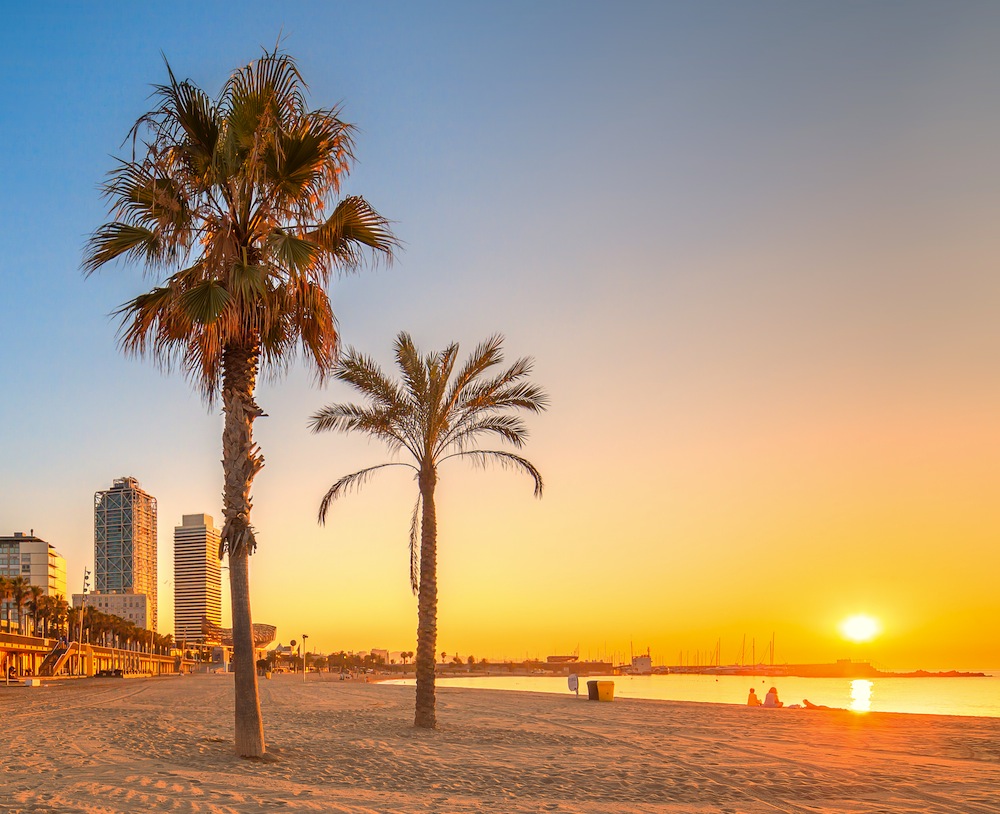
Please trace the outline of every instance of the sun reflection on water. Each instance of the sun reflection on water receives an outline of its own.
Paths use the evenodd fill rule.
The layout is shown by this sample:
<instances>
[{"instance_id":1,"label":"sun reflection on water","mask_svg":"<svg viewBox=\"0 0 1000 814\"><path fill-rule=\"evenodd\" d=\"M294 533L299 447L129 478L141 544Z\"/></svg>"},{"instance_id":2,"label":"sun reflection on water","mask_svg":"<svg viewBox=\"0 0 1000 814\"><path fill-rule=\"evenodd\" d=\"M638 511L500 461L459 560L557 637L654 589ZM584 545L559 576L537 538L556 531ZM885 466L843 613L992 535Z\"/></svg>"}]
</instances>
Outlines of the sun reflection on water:
<instances>
[{"instance_id":1,"label":"sun reflection on water","mask_svg":"<svg viewBox=\"0 0 1000 814\"><path fill-rule=\"evenodd\" d=\"M869 712L871 709L871 702L873 682L865 679L855 679L851 681L851 699L850 710L857 712Z\"/></svg>"}]
</instances>

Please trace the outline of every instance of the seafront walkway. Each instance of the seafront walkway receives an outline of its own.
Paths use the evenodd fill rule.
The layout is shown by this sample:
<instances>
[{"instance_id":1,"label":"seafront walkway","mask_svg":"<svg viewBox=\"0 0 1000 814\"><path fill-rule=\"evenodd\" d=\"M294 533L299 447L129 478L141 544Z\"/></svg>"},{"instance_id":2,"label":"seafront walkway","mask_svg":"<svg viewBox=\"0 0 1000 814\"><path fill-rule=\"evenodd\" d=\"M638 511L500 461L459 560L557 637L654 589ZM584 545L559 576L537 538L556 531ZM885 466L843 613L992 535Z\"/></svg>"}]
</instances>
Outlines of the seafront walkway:
<instances>
[{"instance_id":1,"label":"seafront walkway","mask_svg":"<svg viewBox=\"0 0 1000 814\"><path fill-rule=\"evenodd\" d=\"M176 660L172 657L136 649L117 648L78 642L66 642L56 639L0 633L0 684L11 674L17 679L28 677L64 678L96 675L104 671L120 671L124 675L171 675L177 672Z\"/></svg>"}]
</instances>

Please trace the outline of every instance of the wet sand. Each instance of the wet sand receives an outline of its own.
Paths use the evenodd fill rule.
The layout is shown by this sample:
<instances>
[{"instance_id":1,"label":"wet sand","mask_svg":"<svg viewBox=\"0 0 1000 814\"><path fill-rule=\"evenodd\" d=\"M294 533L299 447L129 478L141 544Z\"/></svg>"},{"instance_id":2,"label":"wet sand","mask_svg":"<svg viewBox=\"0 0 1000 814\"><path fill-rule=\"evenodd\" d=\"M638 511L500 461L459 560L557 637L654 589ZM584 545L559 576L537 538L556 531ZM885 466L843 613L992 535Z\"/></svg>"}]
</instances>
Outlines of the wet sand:
<instances>
[{"instance_id":1,"label":"wet sand","mask_svg":"<svg viewBox=\"0 0 1000 814\"><path fill-rule=\"evenodd\" d=\"M267 761L242 761L232 753L232 676L213 675L156 679L65 681L38 688L0 687L0 812L198 812L228 814L277 810L300 812L584 812L686 812L736 814L768 812L996 814L1000 809L1000 719L798 710L761 710L738 706L619 699L601 704L572 696L438 688L438 731L416 731L412 726L413 688L281 675L260 684L269 754Z\"/></svg>"}]
</instances>

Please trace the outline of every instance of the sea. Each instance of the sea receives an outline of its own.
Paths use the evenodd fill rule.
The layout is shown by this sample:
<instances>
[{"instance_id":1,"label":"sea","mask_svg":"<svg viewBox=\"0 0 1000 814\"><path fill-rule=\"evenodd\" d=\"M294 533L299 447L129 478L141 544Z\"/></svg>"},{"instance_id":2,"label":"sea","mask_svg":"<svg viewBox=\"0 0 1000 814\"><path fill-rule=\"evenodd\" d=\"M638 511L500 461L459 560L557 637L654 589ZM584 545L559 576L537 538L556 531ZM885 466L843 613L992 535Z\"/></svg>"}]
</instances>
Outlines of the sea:
<instances>
[{"instance_id":1,"label":"sea","mask_svg":"<svg viewBox=\"0 0 1000 814\"><path fill-rule=\"evenodd\" d=\"M587 680L610 680L614 682L614 697L745 705L751 686L761 700L770 687L776 687L781 701L788 707L806 700L814 704L847 709L860 713L881 712L986 717L1000 717L1000 671L987 671L987 677L959 677L879 678L869 679L725 676L682 674L639 676L581 676L579 682L580 694L587 695ZM568 677L530 676L470 676L464 677L438 677L436 686L568 694ZM387 681L393 684L414 685L413 679Z\"/></svg>"}]
</instances>

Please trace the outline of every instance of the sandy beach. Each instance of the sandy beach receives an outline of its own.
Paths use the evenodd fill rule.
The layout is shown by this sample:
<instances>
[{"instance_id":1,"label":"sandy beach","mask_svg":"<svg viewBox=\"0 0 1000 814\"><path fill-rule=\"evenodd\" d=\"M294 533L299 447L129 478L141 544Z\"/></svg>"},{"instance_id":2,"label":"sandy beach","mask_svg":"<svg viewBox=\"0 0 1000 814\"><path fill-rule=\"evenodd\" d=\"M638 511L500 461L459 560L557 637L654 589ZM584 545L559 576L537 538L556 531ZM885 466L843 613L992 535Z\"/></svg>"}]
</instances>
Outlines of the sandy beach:
<instances>
[{"instance_id":1,"label":"sandy beach","mask_svg":"<svg viewBox=\"0 0 1000 814\"><path fill-rule=\"evenodd\" d=\"M231 753L232 679L228 675L154 679L65 681L38 688L0 687L0 812L198 812L228 814L273 810L312 812L706 812L886 812L992 814L1000 810L1000 719L753 709L737 706L615 699L612 703L588 702L581 697L459 689L438 689L438 731L418 731L411 727L413 688L280 675L260 686L270 755L262 762L240 760Z\"/></svg>"}]
</instances>

